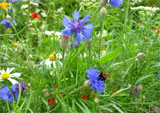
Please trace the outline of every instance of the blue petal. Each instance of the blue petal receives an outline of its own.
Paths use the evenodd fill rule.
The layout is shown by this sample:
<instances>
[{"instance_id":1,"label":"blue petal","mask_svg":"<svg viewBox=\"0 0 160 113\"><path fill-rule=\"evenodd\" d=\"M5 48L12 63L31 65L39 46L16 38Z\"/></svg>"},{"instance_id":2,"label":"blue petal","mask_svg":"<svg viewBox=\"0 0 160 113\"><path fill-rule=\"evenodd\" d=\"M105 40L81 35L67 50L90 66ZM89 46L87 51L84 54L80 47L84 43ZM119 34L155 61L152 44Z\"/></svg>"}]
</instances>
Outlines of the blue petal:
<instances>
[{"instance_id":1,"label":"blue petal","mask_svg":"<svg viewBox=\"0 0 160 113\"><path fill-rule=\"evenodd\" d=\"M74 20L78 20L79 18L79 12L81 11L76 12L78 11L76 9L73 14L72 14L74 18Z\"/></svg>"},{"instance_id":2,"label":"blue petal","mask_svg":"<svg viewBox=\"0 0 160 113\"><path fill-rule=\"evenodd\" d=\"M62 24L63 24L64 27L69 27L71 22L71 20L67 17L65 16Z\"/></svg>"},{"instance_id":3,"label":"blue petal","mask_svg":"<svg viewBox=\"0 0 160 113\"><path fill-rule=\"evenodd\" d=\"M119 5L122 4L123 4L123 0L110 0L110 6L111 4L114 8L114 6L118 8L119 8Z\"/></svg>"},{"instance_id":4,"label":"blue petal","mask_svg":"<svg viewBox=\"0 0 160 113\"><path fill-rule=\"evenodd\" d=\"M90 39L93 29L92 31L93 25L94 24L89 24L85 26L84 27L82 30L82 34L83 34L85 39L88 41Z\"/></svg>"},{"instance_id":5,"label":"blue petal","mask_svg":"<svg viewBox=\"0 0 160 113\"><path fill-rule=\"evenodd\" d=\"M17 22L16 24L15 20L13 20L14 25L17 26Z\"/></svg>"},{"instance_id":6,"label":"blue petal","mask_svg":"<svg viewBox=\"0 0 160 113\"><path fill-rule=\"evenodd\" d=\"M3 86L1 90L0 88L0 98L2 98L2 100L6 101L5 102L9 101L8 102L12 103L13 99L8 87L9 86L4 86L4 88Z\"/></svg>"},{"instance_id":7,"label":"blue petal","mask_svg":"<svg viewBox=\"0 0 160 113\"><path fill-rule=\"evenodd\" d=\"M74 43L80 43L82 41L83 35L80 33L76 33Z\"/></svg>"},{"instance_id":8,"label":"blue petal","mask_svg":"<svg viewBox=\"0 0 160 113\"><path fill-rule=\"evenodd\" d=\"M70 28L66 28L60 31L61 33L66 35L73 36L74 33L72 32Z\"/></svg>"},{"instance_id":9,"label":"blue petal","mask_svg":"<svg viewBox=\"0 0 160 113\"><path fill-rule=\"evenodd\" d=\"M86 23L86 22L90 21L89 16L90 15L87 15L82 19L82 23Z\"/></svg>"},{"instance_id":10,"label":"blue petal","mask_svg":"<svg viewBox=\"0 0 160 113\"><path fill-rule=\"evenodd\" d=\"M85 26L84 25L84 29L90 29L94 28L93 24L89 24Z\"/></svg>"}]
</instances>

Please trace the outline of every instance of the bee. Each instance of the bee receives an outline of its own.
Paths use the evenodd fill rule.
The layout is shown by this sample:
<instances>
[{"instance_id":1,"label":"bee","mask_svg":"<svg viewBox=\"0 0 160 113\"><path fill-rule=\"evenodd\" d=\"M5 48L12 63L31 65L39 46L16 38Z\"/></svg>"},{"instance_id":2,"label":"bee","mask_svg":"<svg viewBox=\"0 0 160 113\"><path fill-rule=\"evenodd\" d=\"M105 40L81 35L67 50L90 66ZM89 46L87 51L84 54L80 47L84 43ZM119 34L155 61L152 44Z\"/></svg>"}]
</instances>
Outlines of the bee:
<instances>
[{"instance_id":1,"label":"bee","mask_svg":"<svg viewBox=\"0 0 160 113\"><path fill-rule=\"evenodd\" d=\"M99 71L100 75L99 74L98 80L105 81L109 76L109 74L108 73L104 74L103 72Z\"/></svg>"}]
</instances>

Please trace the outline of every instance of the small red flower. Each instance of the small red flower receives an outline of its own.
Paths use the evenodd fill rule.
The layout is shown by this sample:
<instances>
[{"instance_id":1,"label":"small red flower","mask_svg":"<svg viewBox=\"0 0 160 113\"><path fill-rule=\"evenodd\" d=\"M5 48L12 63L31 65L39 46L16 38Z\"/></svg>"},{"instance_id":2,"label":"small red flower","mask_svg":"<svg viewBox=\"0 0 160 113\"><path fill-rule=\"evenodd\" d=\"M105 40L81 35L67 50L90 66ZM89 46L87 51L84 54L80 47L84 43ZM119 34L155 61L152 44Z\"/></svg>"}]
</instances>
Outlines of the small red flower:
<instances>
[{"instance_id":1,"label":"small red flower","mask_svg":"<svg viewBox=\"0 0 160 113\"><path fill-rule=\"evenodd\" d=\"M85 93L82 97L83 100L86 100L88 95L86 94Z\"/></svg>"},{"instance_id":2,"label":"small red flower","mask_svg":"<svg viewBox=\"0 0 160 113\"><path fill-rule=\"evenodd\" d=\"M112 90L112 94L116 93L118 90Z\"/></svg>"},{"instance_id":3,"label":"small red flower","mask_svg":"<svg viewBox=\"0 0 160 113\"><path fill-rule=\"evenodd\" d=\"M48 99L48 105L51 105L53 103L51 99Z\"/></svg>"},{"instance_id":4,"label":"small red flower","mask_svg":"<svg viewBox=\"0 0 160 113\"><path fill-rule=\"evenodd\" d=\"M38 15L35 11L34 13L30 13L30 15L32 18L40 20L40 15Z\"/></svg>"},{"instance_id":5,"label":"small red flower","mask_svg":"<svg viewBox=\"0 0 160 113\"><path fill-rule=\"evenodd\" d=\"M65 95L63 94L60 96L63 97Z\"/></svg>"},{"instance_id":6,"label":"small red flower","mask_svg":"<svg viewBox=\"0 0 160 113\"><path fill-rule=\"evenodd\" d=\"M110 77L109 76L108 72L106 75L106 78Z\"/></svg>"},{"instance_id":7,"label":"small red flower","mask_svg":"<svg viewBox=\"0 0 160 113\"><path fill-rule=\"evenodd\" d=\"M159 29L155 27L154 30L155 31Z\"/></svg>"},{"instance_id":8,"label":"small red flower","mask_svg":"<svg viewBox=\"0 0 160 113\"><path fill-rule=\"evenodd\" d=\"M87 89L84 87L82 87L82 90Z\"/></svg>"},{"instance_id":9,"label":"small red flower","mask_svg":"<svg viewBox=\"0 0 160 113\"><path fill-rule=\"evenodd\" d=\"M55 105L55 101L52 97L51 99L48 99L48 105L50 105L54 103Z\"/></svg>"},{"instance_id":10,"label":"small red flower","mask_svg":"<svg viewBox=\"0 0 160 113\"><path fill-rule=\"evenodd\" d=\"M93 96L93 94L90 94L90 98L94 97Z\"/></svg>"},{"instance_id":11,"label":"small red flower","mask_svg":"<svg viewBox=\"0 0 160 113\"><path fill-rule=\"evenodd\" d=\"M45 96L49 96L50 95L48 91L45 95Z\"/></svg>"},{"instance_id":12,"label":"small red flower","mask_svg":"<svg viewBox=\"0 0 160 113\"><path fill-rule=\"evenodd\" d=\"M160 30L159 29L158 34L160 34Z\"/></svg>"},{"instance_id":13,"label":"small red flower","mask_svg":"<svg viewBox=\"0 0 160 113\"><path fill-rule=\"evenodd\" d=\"M55 101L52 97L52 101L55 105Z\"/></svg>"}]
</instances>

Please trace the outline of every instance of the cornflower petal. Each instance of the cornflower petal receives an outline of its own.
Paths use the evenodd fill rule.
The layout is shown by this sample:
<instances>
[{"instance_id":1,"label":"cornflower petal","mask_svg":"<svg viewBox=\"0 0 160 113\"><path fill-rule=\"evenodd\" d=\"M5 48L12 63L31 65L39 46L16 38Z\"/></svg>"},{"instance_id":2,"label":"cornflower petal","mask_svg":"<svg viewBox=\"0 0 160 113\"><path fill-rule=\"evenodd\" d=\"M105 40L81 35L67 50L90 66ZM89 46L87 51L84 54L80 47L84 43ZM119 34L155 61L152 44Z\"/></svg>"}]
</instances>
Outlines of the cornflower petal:
<instances>
[{"instance_id":1,"label":"cornflower petal","mask_svg":"<svg viewBox=\"0 0 160 113\"><path fill-rule=\"evenodd\" d=\"M80 11L77 12L77 10L75 10L72 16L74 17L74 20L78 20L79 18L79 13Z\"/></svg>"},{"instance_id":2,"label":"cornflower petal","mask_svg":"<svg viewBox=\"0 0 160 113\"><path fill-rule=\"evenodd\" d=\"M67 17L65 16L62 24L63 24L64 27L69 27L71 22L71 20Z\"/></svg>"},{"instance_id":3,"label":"cornflower petal","mask_svg":"<svg viewBox=\"0 0 160 113\"><path fill-rule=\"evenodd\" d=\"M82 23L85 23L91 20L88 18L91 16L87 15L82 19Z\"/></svg>"},{"instance_id":4,"label":"cornflower petal","mask_svg":"<svg viewBox=\"0 0 160 113\"><path fill-rule=\"evenodd\" d=\"M122 4L123 4L123 0L110 0L109 4L110 2L110 5L114 6L112 7L117 7L119 10L119 5Z\"/></svg>"},{"instance_id":5,"label":"cornflower petal","mask_svg":"<svg viewBox=\"0 0 160 113\"><path fill-rule=\"evenodd\" d=\"M81 33L77 33L75 36L75 40L74 43L78 42L76 43L78 43L82 41L83 35Z\"/></svg>"}]
</instances>

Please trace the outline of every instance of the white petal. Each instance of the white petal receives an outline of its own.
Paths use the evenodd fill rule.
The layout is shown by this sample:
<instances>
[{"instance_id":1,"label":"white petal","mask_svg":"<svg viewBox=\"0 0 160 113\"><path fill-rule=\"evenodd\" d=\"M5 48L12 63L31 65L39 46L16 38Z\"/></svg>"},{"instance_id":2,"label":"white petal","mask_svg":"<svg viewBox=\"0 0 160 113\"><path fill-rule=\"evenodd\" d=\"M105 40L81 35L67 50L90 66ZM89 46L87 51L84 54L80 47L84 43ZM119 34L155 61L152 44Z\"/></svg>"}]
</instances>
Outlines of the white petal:
<instances>
[{"instance_id":1,"label":"white petal","mask_svg":"<svg viewBox=\"0 0 160 113\"><path fill-rule=\"evenodd\" d=\"M8 73L12 72L15 68L7 68L6 72Z\"/></svg>"},{"instance_id":2,"label":"white petal","mask_svg":"<svg viewBox=\"0 0 160 113\"><path fill-rule=\"evenodd\" d=\"M56 63L54 61L53 63L53 67L56 67Z\"/></svg>"},{"instance_id":3,"label":"white petal","mask_svg":"<svg viewBox=\"0 0 160 113\"><path fill-rule=\"evenodd\" d=\"M5 73L5 70L3 70L0 72L1 74Z\"/></svg>"},{"instance_id":4,"label":"white petal","mask_svg":"<svg viewBox=\"0 0 160 113\"><path fill-rule=\"evenodd\" d=\"M46 63L47 68L48 67L51 67L52 61L50 61Z\"/></svg>"},{"instance_id":5,"label":"white petal","mask_svg":"<svg viewBox=\"0 0 160 113\"><path fill-rule=\"evenodd\" d=\"M3 78L2 80L0 76L0 81L3 81Z\"/></svg>"},{"instance_id":6,"label":"white petal","mask_svg":"<svg viewBox=\"0 0 160 113\"><path fill-rule=\"evenodd\" d=\"M59 53L57 53L58 58L61 59L62 57L63 56Z\"/></svg>"},{"instance_id":7,"label":"white petal","mask_svg":"<svg viewBox=\"0 0 160 113\"><path fill-rule=\"evenodd\" d=\"M11 77L14 77L19 78L21 74L22 73L14 73L9 75L11 75Z\"/></svg>"},{"instance_id":8,"label":"white petal","mask_svg":"<svg viewBox=\"0 0 160 113\"><path fill-rule=\"evenodd\" d=\"M62 64L59 60L59 62L62 67Z\"/></svg>"},{"instance_id":9,"label":"white petal","mask_svg":"<svg viewBox=\"0 0 160 113\"><path fill-rule=\"evenodd\" d=\"M13 84L17 84L18 82L16 80L9 78L7 79Z\"/></svg>"}]
</instances>

